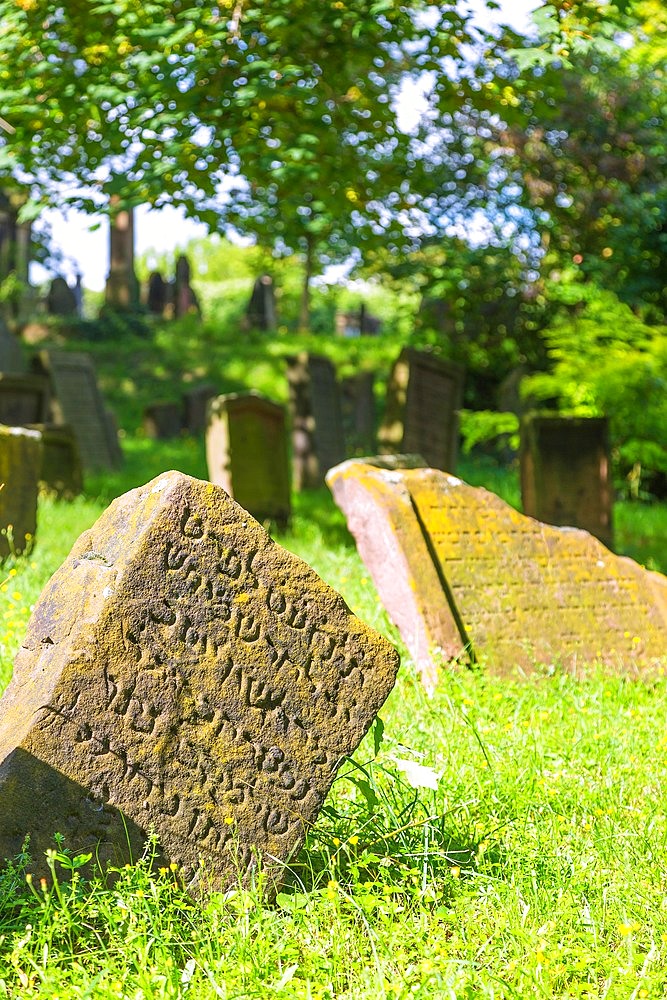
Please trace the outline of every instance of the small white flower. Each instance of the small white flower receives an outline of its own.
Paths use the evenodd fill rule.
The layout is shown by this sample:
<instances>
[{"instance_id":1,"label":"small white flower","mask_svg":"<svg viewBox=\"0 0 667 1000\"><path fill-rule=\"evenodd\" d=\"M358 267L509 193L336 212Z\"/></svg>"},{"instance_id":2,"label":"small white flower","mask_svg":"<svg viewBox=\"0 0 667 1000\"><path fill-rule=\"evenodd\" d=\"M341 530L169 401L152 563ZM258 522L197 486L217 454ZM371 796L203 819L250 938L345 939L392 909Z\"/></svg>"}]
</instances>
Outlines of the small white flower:
<instances>
[{"instance_id":1,"label":"small white flower","mask_svg":"<svg viewBox=\"0 0 667 1000\"><path fill-rule=\"evenodd\" d=\"M438 790L439 775L432 768L408 759L400 758L394 758L394 762L399 770L404 774L409 784L415 789L423 787Z\"/></svg>"}]
</instances>

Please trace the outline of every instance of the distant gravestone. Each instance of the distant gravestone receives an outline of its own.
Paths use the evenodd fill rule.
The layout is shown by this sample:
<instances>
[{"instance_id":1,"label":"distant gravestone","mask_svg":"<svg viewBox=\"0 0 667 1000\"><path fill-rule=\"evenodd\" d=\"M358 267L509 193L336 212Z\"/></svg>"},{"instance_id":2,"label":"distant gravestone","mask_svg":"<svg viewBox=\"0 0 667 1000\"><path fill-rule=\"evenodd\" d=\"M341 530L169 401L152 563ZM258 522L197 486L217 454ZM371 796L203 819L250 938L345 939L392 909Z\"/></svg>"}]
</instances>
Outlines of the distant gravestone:
<instances>
[{"instance_id":1,"label":"distant gravestone","mask_svg":"<svg viewBox=\"0 0 667 1000\"><path fill-rule=\"evenodd\" d=\"M616 557L589 534L577 529L550 527L518 513L492 494L433 469L386 470L352 460L329 472L328 482L384 604L431 690L437 683L439 666L448 661L477 659L496 674L559 667L573 671L599 660L612 671L639 671L664 665L667 646L667 577L648 572L629 559Z\"/></svg>"},{"instance_id":2,"label":"distant gravestone","mask_svg":"<svg viewBox=\"0 0 667 1000\"><path fill-rule=\"evenodd\" d=\"M183 393L183 409L185 429L192 434L200 434L205 431L207 424L207 411L209 402L218 396L218 389L210 384L204 384L188 390Z\"/></svg>"},{"instance_id":3,"label":"distant gravestone","mask_svg":"<svg viewBox=\"0 0 667 1000\"><path fill-rule=\"evenodd\" d=\"M183 407L176 402L158 402L148 406L144 409L142 423L144 434L151 439L160 440L171 439L178 436L183 429Z\"/></svg>"},{"instance_id":4,"label":"distant gravestone","mask_svg":"<svg viewBox=\"0 0 667 1000\"><path fill-rule=\"evenodd\" d=\"M11 426L21 426L45 422L48 416L49 408L49 381L44 375L10 375L0 372L0 423Z\"/></svg>"},{"instance_id":5,"label":"distant gravestone","mask_svg":"<svg viewBox=\"0 0 667 1000\"><path fill-rule=\"evenodd\" d=\"M277 317L274 286L272 277L266 273L256 279L246 311L246 323L249 328L267 331L275 330L277 324Z\"/></svg>"},{"instance_id":6,"label":"distant gravestone","mask_svg":"<svg viewBox=\"0 0 667 1000\"><path fill-rule=\"evenodd\" d=\"M549 524L579 527L593 534L609 547L613 545L612 505L613 489L607 418L568 417L537 412L525 415L521 422L520 460L522 505L525 513Z\"/></svg>"},{"instance_id":7,"label":"distant gravestone","mask_svg":"<svg viewBox=\"0 0 667 1000\"><path fill-rule=\"evenodd\" d=\"M423 455L431 467L451 472L455 468L458 452L458 412L462 405L464 372L463 367L425 352L405 347L394 365L388 384L385 416L379 434L380 450L385 453L417 452Z\"/></svg>"},{"instance_id":8,"label":"distant gravestone","mask_svg":"<svg viewBox=\"0 0 667 1000\"><path fill-rule=\"evenodd\" d=\"M37 424L30 429L40 432L42 441L42 456L39 475L39 489L63 499L72 499L83 492L83 476L77 441L72 429L69 425Z\"/></svg>"},{"instance_id":9,"label":"distant gravestone","mask_svg":"<svg viewBox=\"0 0 667 1000\"><path fill-rule=\"evenodd\" d=\"M391 646L351 613L342 599L303 562L271 541L266 532L219 488L172 471L116 500L92 529L84 533L40 597L15 663L13 679L0 704L0 857L15 857L28 833L34 867L45 869L44 854L57 830L75 852L90 851L104 865L139 856L150 831L157 837L159 863L174 864L192 891L228 887L250 879L259 857L269 881L282 879L285 863L301 846L333 782L340 761L357 747L394 683L399 658Z\"/></svg>"},{"instance_id":10,"label":"distant gravestone","mask_svg":"<svg viewBox=\"0 0 667 1000\"><path fill-rule=\"evenodd\" d=\"M174 316L179 317L200 312L199 303L195 293L191 286L191 270L189 262L185 255L180 255L176 261L173 296Z\"/></svg>"},{"instance_id":11,"label":"distant gravestone","mask_svg":"<svg viewBox=\"0 0 667 1000\"><path fill-rule=\"evenodd\" d=\"M117 469L122 458L117 440L117 433L111 423L98 387L94 366L90 356L82 352L40 351L36 364L49 376L55 397L52 402L53 422L57 424L69 424L75 433L83 466L87 470Z\"/></svg>"},{"instance_id":12,"label":"distant gravestone","mask_svg":"<svg viewBox=\"0 0 667 1000\"><path fill-rule=\"evenodd\" d=\"M22 552L31 544L36 532L37 497L42 454L42 442L40 432L21 427L9 427L1 425L0 433L0 558L5 559L9 554Z\"/></svg>"},{"instance_id":13,"label":"distant gravestone","mask_svg":"<svg viewBox=\"0 0 667 1000\"><path fill-rule=\"evenodd\" d=\"M294 485L297 490L316 488L323 484L326 471L343 460L345 453L340 395L334 367L327 358L303 352L286 358L289 390L290 413L292 424L292 446Z\"/></svg>"},{"instance_id":14,"label":"distant gravestone","mask_svg":"<svg viewBox=\"0 0 667 1000\"><path fill-rule=\"evenodd\" d=\"M0 316L0 372L7 374L21 374L25 372L26 366L20 342L17 338L9 329Z\"/></svg>"},{"instance_id":15,"label":"distant gravestone","mask_svg":"<svg viewBox=\"0 0 667 1000\"><path fill-rule=\"evenodd\" d=\"M49 314L60 316L72 316L78 313L77 301L75 292L68 284L66 280L61 276L55 276L51 282L47 296L46 304Z\"/></svg>"},{"instance_id":16,"label":"distant gravestone","mask_svg":"<svg viewBox=\"0 0 667 1000\"><path fill-rule=\"evenodd\" d=\"M290 479L285 412L283 407L255 393L222 395L210 403L206 447L209 479L226 490L238 503L260 521L273 521L282 527L287 525L291 512Z\"/></svg>"},{"instance_id":17,"label":"distant gravestone","mask_svg":"<svg viewBox=\"0 0 667 1000\"><path fill-rule=\"evenodd\" d=\"M375 451L376 423L376 411L374 391L374 374L370 372L361 372L341 380L340 389L344 437L348 454L367 454Z\"/></svg>"},{"instance_id":18,"label":"distant gravestone","mask_svg":"<svg viewBox=\"0 0 667 1000\"><path fill-rule=\"evenodd\" d=\"M148 280L147 299L147 307L149 312L158 316L164 316L169 298L169 288L162 275L159 271L153 271L150 275Z\"/></svg>"}]
</instances>

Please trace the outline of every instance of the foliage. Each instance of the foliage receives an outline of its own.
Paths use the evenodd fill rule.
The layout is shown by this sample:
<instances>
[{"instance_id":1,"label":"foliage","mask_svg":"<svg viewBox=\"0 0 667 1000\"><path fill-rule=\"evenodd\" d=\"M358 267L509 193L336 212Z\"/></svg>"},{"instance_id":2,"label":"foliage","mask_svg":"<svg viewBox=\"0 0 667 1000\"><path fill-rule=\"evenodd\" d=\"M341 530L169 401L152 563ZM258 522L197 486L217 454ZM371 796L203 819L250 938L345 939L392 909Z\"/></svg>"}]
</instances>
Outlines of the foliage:
<instances>
[{"instance_id":1,"label":"foliage","mask_svg":"<svg viewBox=\"0 0 667 1000\"><path fill-rule=\"evenodd\" d=\"M611 437L616 459L624 475L636 465L641 467L649 485L657 473L667 474L667 452L664 429L667 425L667 334L664 327L647 326L610 292L604 291L593 285L570 281L565 274L562 281L552 283L549 293L561 308L551 323L542 333L551 359L550 370L526 378L524 391L539 400L556 398L560 409L586 416L607 415L610 419Z\"/></svg>"}]
</instances>

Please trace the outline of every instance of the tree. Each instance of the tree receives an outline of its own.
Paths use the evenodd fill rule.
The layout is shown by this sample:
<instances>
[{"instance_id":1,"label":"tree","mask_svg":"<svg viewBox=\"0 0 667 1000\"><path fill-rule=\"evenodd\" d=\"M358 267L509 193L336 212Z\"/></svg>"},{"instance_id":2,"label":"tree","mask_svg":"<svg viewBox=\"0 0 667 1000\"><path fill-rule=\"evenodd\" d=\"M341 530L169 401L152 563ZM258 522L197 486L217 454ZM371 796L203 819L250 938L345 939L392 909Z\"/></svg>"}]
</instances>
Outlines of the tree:
<instances>
[{"instance_id":1,"label":"tree","mask_svg":"<svg viewBox=\"0 0 667 1000\"><path fill-rule=\"evenodd\" d=\"M457 88L442 71L444 57L463 63L469 36L466 19L451 2L434 8L425 1L375 0L357 5L335 0L313 5L302 0L228 0L215 6L207 0L101 0L92 7L88 0L21 0L4 6L0 32L0 98L5 124L2 169L27 176L36 194L92 210L116 194L128 203L182 204L189 213L221 229L227 222L269 244L276 251L301 251L305 260L304 319L310 275L316 266L348 255L351 249L403 231L414 207L405 176L411 161L410 138L399 130L392 96L405 74L434 73L439 90ZM222 187L234 185L233 197L220 196Z\"/></svg>"}]
</instances>

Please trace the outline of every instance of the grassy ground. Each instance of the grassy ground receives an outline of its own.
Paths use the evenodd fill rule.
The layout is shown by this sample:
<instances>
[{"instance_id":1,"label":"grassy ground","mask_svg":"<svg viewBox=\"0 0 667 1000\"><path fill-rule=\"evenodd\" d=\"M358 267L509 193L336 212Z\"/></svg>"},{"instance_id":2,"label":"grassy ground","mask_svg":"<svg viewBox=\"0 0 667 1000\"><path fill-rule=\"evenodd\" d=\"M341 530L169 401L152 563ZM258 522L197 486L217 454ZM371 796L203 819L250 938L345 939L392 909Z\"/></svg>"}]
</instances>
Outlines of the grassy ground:
<instances>
[{"instance_id":1,"label":"grassy ground","mask_svg":"<svg viewBox=\"0 0 667 1000\"><path fill-rule=\"evenodd\" d=\"M667 727L667 680L661 675L648 682L603 676L593 664L585 675L511 680L445 669L436 696L427 699L327 491L298 497L292 530L279 538L341 592L352 609L401 648L403 661L397 684L375 726L353 759L345 763L300 856L294 860L276 904L266 905L260 885L195 904L181 889L177 870L151 873L147 859L121 871L111 889L103 881L66 880L69 846L54 844L52 886L29 880L30 860L21 857L0 874L0 998L178 998L240 1000L278 996L298 1000L360 1000L424 998L667 998ZM70 504L41 502L37 546L31 556L6 563L0 583L0 688L6 684L32 605L80 532L91 525L111 498L170 467L204 477L203 445L189 438L158 446L132 431L134 404L124 413L126 468L117 476L88 479L86 497ZM667 509L627 504L616 507L619 546L666 570ZM518 504L517 479L487 464L467 463L458 473Z\"/></svg>"}]
</instances>

